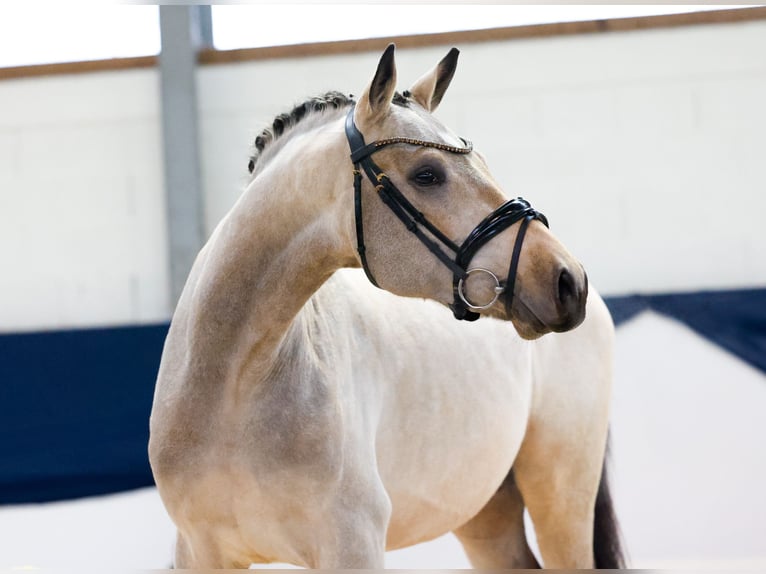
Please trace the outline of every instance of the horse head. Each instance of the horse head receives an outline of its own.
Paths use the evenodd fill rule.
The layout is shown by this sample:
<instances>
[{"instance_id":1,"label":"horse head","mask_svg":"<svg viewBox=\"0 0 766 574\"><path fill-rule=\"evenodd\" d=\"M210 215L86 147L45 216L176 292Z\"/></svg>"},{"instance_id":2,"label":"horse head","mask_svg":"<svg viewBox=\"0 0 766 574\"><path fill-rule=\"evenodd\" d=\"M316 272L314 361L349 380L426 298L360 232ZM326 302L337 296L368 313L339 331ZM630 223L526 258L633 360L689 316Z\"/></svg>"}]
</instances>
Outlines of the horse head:
<instances>
[{"instance_id":1,"label":"horse head","mask_svg":"<svg viewBox=\"0 0 766 574\"><path fill-rule=\"evenodd\" d=\"M356 228L359 259L370 279L378 286L399 295L433 299L450 306L458 319L475 319L481 314L511 321L522 338L533 339L551 331L562 332L575 328L584 320L588 283L583 267L549 231L546 218L521 199L509 201L490 172L483 157L468 142L456 136L433 116L453 77L459 53L455 48L408 90L398 94L393 44L383 53L374 76L347 119L346 129L356 170Z\"/></svg>"}]
</instances>

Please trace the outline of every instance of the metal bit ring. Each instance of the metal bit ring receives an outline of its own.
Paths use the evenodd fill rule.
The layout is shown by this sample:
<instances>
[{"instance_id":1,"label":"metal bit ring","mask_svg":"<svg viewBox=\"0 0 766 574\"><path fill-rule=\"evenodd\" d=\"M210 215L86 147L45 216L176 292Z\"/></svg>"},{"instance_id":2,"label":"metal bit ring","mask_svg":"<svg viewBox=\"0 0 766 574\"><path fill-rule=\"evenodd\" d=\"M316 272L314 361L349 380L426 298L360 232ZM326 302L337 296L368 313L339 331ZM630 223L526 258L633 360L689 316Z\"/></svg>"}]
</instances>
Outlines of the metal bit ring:
<instances>
[{"instance_id":1,"label":"metal bit ring","mask_svg":"<svg viewBox=\"0 0 766 574\"><path fill-rule=\"evenodd\" d=\"M459 296L463 303L472 311L482 311L491 307L499 298L504 293L505 288L495 274L490 270L483 268L475 268L466 271L466 276L459 279L457 290ZM489 303L482 305L476 305L469 301L464 291L464 281L471 274L477 272L482 272L490 275L497 285L494 288L494 296Z\"/></svg>"}]
</instances>

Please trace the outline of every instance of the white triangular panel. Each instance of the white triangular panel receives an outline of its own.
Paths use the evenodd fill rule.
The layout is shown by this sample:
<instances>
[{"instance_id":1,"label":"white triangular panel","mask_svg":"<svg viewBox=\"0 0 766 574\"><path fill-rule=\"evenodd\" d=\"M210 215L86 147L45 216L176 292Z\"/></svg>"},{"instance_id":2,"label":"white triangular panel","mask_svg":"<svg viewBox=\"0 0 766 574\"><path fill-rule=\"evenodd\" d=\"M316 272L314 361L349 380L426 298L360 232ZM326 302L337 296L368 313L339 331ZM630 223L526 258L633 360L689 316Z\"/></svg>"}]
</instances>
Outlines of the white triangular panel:
<instances>
[{"instance_id":1,"label":"white triangular panel","mask_svg":"<svg viewBox=\"0 0 766 574\"><path fill-rule=\"evenodd\" d=\"M612 423L614 484L617 507L634 568L676 568L681 565L757 563L766 564L766 489L766 375L674 320L647 311L618 329Z\"/></svg>"}]
</instances>

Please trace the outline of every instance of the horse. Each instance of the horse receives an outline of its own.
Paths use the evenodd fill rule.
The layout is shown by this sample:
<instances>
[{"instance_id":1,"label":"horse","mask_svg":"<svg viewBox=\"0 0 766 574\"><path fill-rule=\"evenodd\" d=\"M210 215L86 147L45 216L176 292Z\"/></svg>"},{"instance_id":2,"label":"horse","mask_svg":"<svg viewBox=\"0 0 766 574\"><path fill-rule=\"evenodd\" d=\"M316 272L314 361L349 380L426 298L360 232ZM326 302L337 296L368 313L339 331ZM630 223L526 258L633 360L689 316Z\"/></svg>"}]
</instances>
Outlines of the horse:
<instances>
[{"instance_id":1,"label":"horse","mask_svg":"<svg viewBox=\"0 0 766 574\"><path fill-rule=\"evenodd\" d=\"M159 494L177 530L176 568L245 568L254 563L283 562L310 568L382 568L386 551L411 546L453 531L475 568L540 568L526 538L524 512L529 511L543 568L618 568L624 563L606 473L614 327L603 301L589 286L584 268L549 231L546 217L521 198L507 200L479 152L433 116L455 73L459 50L454 49L406 91L397 91L394 45L383 52L370 83L358 98L331 91L282 114L256 139L249 184L198 254L176 308L164 346L150 420L149 458Z\"/></svg>"}]
</instances>

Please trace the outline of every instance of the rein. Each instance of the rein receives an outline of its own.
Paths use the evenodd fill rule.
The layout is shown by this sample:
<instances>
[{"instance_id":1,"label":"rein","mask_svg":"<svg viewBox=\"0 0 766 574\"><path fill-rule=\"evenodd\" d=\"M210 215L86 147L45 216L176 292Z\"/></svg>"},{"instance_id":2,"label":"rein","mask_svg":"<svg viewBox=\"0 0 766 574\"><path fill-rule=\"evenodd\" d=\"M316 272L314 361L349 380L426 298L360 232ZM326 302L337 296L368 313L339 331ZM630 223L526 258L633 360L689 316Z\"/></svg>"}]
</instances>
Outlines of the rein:
<instances>
[{"instance_id":1,"label":"rein","mask_svg":"<svg viewBox=\"0 0 766 574\"><path fill-rule=\"evenodd\" d=\"M354 166L354 183L355 221L358 251L364 272L372 284L379 287L369 267L366 256L362 212L362 172L366 175L375 188L380 198L402 222L453 274L453 302L450 306L456 319L473 321L479 318L479 311L489 309L504 293L506 313L509 319L522 244L529 223L536 218L548 227L548 219L521 197L507 201L480 222L459 246L451 240L414 207L373 160L371 155L389 145L404 144L433 148L456 154L469 154L473 148L471 143L463 139L464 147L458 147L445 144L404 137L393 137L365 144L364 137L354 124L354 109L353 105L346 118L345 130L351 151L351 160ZM521 220L521 224L516 238L506 281L500 281L494 273L484 268L467 269L471 260L481 247L509 227ZM466 281L472 273L482 273L490 275L495 281L494 295L491 301L480 306L468 300L463 288ZM424 227L441 245L423 232ZM444 247L455 254L452 256L445 252Z\"/></svg>"}]
</instances>

